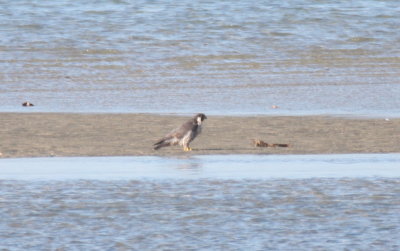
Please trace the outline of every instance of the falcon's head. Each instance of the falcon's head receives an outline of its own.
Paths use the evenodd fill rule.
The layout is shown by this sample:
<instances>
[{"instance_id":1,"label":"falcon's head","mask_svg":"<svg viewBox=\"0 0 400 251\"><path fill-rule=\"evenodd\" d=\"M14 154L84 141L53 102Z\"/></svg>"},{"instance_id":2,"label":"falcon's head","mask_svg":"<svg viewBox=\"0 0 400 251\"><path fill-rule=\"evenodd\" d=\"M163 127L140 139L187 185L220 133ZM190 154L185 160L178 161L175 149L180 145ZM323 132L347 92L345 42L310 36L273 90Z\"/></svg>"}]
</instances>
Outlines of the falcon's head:
<instances>
[{"instance_id":1,"label":"falcon's head","mask_svg":"<svg viewBox=\"0 0 400 251\"><path fill-rule=\"evenodd\" d=\"M194 123L198 125L201 125L203 120L207 119L206 115L202 113L197 114L194 118Z\"/></svg>"}]
</instances>

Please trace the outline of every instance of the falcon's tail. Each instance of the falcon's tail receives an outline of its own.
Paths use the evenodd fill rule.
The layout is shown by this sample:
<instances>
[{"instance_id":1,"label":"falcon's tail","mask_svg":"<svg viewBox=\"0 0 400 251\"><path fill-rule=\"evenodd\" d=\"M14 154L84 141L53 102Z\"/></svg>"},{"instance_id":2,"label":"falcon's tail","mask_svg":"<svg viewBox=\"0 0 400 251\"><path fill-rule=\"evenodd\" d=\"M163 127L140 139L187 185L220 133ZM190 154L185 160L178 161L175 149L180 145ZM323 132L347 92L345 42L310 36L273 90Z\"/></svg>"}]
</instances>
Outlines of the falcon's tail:
<instances>
[{"instance_id":1,"label":"falcon's tail","mask_svg":"<svg viewBox=\"0 0 400 251\"><path fill-rule=\"evenodd\" d=\"M152 149L157 150L163 147L168 146L170 145L168 141L167 143L164 139L159 141L153 145L155 147Z\"/></svg>"}]
</instances>

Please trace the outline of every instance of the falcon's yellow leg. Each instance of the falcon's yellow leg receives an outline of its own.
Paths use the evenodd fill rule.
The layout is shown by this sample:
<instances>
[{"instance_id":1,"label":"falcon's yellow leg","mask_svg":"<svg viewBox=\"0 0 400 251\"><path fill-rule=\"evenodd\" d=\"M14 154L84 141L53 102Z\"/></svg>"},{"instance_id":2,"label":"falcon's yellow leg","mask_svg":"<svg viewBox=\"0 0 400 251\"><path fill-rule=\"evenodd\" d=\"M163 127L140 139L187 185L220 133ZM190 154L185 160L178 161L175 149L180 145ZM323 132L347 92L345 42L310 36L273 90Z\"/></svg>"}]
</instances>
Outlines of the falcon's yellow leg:
<instances>
[{"instance_id":1,"label":"falcon's yellow leg","mask_svg":"<svg viewBox=\"0 0 400 251\"><path fill-rule=\"evenodd\" d=\"M191 151L192 149L189 147L184 147L184 149L183 150L187 152L187 151Z\"/></svg>"}]
</instances>

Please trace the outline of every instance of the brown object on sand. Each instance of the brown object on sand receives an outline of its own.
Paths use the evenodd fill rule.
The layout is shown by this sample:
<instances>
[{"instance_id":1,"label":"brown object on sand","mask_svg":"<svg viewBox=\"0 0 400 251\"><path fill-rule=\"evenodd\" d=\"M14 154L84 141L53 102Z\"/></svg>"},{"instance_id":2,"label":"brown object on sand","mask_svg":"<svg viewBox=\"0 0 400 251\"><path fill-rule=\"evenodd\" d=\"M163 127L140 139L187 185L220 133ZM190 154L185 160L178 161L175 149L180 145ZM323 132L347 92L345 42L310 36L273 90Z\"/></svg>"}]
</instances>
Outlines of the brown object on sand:
<instances>
[{"instance_id":1,"label":"brown object on sand","mask_svg":"<svg viewBox=\"0 0 400 251\"><path fill-rule=\"evenodd\" d=\"M290 145L288 144L274 143L270 144L258 139L254 139L252 140L255 147L290 147Z\"/></svg>"}]
</instances>

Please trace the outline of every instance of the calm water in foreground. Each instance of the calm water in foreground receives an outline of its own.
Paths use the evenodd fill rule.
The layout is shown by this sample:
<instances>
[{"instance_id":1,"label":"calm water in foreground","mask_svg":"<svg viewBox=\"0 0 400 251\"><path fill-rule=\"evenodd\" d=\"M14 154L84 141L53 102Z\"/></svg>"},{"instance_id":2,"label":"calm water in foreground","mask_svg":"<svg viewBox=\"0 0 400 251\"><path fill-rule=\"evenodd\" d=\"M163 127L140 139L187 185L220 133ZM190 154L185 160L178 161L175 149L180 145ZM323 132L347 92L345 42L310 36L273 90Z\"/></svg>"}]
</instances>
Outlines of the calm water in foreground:
<instances>
[{"instance_id":1,"label":"calm water in foreground","mask_svg":"<svg viewBox=\"0 0 400 251\"><path fill-rule=\"evenodd\" d=\"M399 116L400 106L400 32L399 0L344 0L334 1L304 0L295 1L263 0L174 1L118 0L89 1L47 0L41 1L21 0L17 1L0 1L0 111L27 111L20 106L26 99L36 105L31 111L74 112L109 112L194 113L200 111L209 114L341 114L379 116ZM277 105L280 109L271 109L271 105Z\"/></svg>"},{"instance_id":2,"label":"calm water in foreground","mask_svg":"<svg viewBox=\"0 0 400 251\"><path fill-rule=\"evenodd\" d=\"M400 154L377 154L371 155L241 156L203 156L188 158L128 157L100 158L62 158L6 159L0 160L0 249L21 250L230 250L399 250L400 213Z\"/></svg>"}]
</instances>

